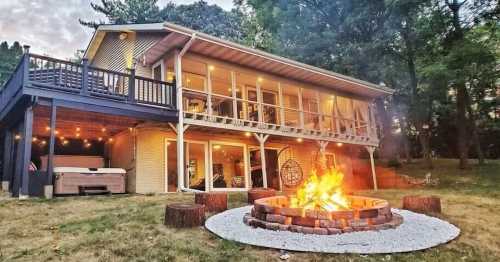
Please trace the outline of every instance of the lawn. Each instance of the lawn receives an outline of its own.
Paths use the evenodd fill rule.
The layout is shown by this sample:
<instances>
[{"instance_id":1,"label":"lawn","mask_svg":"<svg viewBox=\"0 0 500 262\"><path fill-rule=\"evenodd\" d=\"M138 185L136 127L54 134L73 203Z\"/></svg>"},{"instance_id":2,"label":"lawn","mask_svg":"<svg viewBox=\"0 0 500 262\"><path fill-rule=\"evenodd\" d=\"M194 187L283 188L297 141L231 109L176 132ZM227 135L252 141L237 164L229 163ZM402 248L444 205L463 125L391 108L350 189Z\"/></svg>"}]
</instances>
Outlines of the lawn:
<instances>
[{"instance_id":1,"label":"lawn","mask_svg":"<svg viewBox=\"0 0 500 262\"><path fill-rule=\"evenodd\" d=\"M259 248L222 240L201 228L177 230L162 225L165 204L176 202L193 202L193 194L145 195L130 195L106 197L84 197L58 198L54 200L45 200L35 199L23 201L0 198L0 261L45 261L49 260L62 261L279 261L279 250ZM446 245L424 251L392 255L334 255L299 253L291 253L290 261L500 261L500 161L491 162L482 167L473 166L470 170L460 171L456 169L457 163L453 160L438 160L435 169L431 171L433 177L439 177L441 183L437 187L412 190L383 190L376 192L356 192L357 194L375 196L388 199L394 207L401 207L401 197L408 194L432 194L442 197L443 211L442 217L461 228L462 232L459 238ZM397 172L422 178L428 171L423 169L419 162L402 168ZM247 197L243 194L236 193L229 196L230 207L244 206Z\"/></svg>"}]
</instances>

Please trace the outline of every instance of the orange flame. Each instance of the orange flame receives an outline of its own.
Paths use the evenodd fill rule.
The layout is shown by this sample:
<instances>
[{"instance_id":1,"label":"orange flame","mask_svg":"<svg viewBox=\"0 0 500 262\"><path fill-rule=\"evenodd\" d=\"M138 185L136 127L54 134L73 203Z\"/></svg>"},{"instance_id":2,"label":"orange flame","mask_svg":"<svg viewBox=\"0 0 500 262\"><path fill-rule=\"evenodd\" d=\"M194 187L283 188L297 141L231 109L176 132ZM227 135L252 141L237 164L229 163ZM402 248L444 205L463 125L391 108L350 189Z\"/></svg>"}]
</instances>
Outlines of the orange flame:
<instances>
[{"instance_id":1,"label":"orange flame","mask_svg":"<svg viewBox=\"0 0 500 262\"><path fill-rule=\"evenodd\" d=\"M311 175L298 189L295 196L290 197L290 207L300 207L308 209L323 209L327 211L333 211L349 209L349 202L342 190L342 185L344 174L334 168L326 169L323 175L318 176L316 170L313 170Z\"/></svg>"}]
</instances>

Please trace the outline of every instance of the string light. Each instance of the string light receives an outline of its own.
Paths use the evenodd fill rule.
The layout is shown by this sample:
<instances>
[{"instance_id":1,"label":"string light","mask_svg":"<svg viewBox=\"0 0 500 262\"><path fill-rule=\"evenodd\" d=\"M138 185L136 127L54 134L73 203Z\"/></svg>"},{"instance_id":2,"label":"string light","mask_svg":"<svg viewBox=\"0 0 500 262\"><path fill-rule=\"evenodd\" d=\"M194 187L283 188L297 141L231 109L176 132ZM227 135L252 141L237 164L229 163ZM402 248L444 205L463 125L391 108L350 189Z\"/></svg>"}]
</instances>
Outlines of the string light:
<instances>
[{"instance_id":1,"label":"string light","mask_svg":"<svg viewBox=\"0 0 500 262\"><path fill-rule=\"evenodd\" d=\"M110 143L111 143L115 140L113 138L109 138L108 141Z\"/></svg>"},{"instance_id":2,"label":"string light","mask_svg":"<svg viewBox=\"0 0 500 262\"><path fill-rule=\"evenodd\" d=\"M64 140L63 142L62 140L62 145L64 145L64 146L70 143L69 142L68 140Z\"/></svg>"},{"instance_id":3,"label":"string light","mask_svg":"<svg viewBox=\"0 0 500 262\"><path fill-rule=\"evenodd\" d=\"M216 68L212 65L209 65L208 69L211 71L212 71Z\"/></svg>"},{"instance_id":4,"label":"string light","mask_svg":"<svg viewBox=\"0 0 500 262\"><path fill-rule=\"evenodd\" d=\"M65 140L65 137L61 136L60 139L61 141Z\"/></svg>"},{"instance_id":5,"label":"string light","mask_svg":"<svg viewBox=\"0 0 500 262\"><path fill-rule=\"evenodd\" d=\"M102 128L101 130L102 132L106 132L107 131L106 128Z\"/></svg>"},{"instance_id":6,"label":"string light","mask_svg":"<svg viewBox=\"0 0 500 262\"><path fill-rule=\"evenodd\" d=\"M38 138L37 137L33 137L32 140L33 142L37 142L38 140Z\"/></svg>"},{"instance_id":7,"label":"string light","mask_svg":"<svg viewBox=\"0 0 500 262\"><path fill-rule=\"evenodd\" d=\"M16 139L14 140L20 140L21 139L21 135L17 134L16 134L14 138Z\"/></svg>"},{"instance_id":8,"label":"string light","mask_svg":"<svg viewBox=\"0 0 500 262\"><path fill-rule=\"evenodd\" d=\"M46 129L46 131L50 131L52 129L48 126L44 129Z\"/></svg>"},{"instance_id":9,"label":"string light","mask_svg":"<svg viewBox=\"0 0 500 262\"><path fill-rule=\"evenodd\" d=\"M43 140L40 142L40 146L44 146L48 143L44 140Z\"/></svg>"},{"instance_id":10,"label":"string light","mask_svg":"<svg viewBox=\"0 0 500 262\"><path fill-rule=\"evenodd\" d=\"M80 133L77 133L76 136L78 139L80 137Z\"/></svg>"},{"instance_id":11,"label":"string light","mask_svg":"<svg viewBox=\"0 0 500 262\"><path fill-rule=\"evenodd\" d=\"M59 131L57 130L56 129L54 133L57 135L59 134Z\"/></svg>"},{"instance_id":12,"label":"string light","mask_svg":"<svg viewBox=\"0 0 500 262\"><path fill-rule=\"evenodd\" d=\"M88 143L88 139L84 139L83 141L84 143Z\"/></svg>"},{"instance_id":13,"label":"string light","mask_svg":"<svg viewBox=\"0 0 500 262\"><path fill-rule=\"evenodd\" d=\"M220 149L222 147L219 145L215 145L212 147L216 150Z\"/></svg>"},{"instance_id":14,"label":"string light","mask_svg":"<svg viewBox=\"0 0 500 262\"><path fill-rule=\"evenodd\" d=\"M84 144L85 148L87 148L91 147L91 143L86 143Z\"/></svg>"},{"instance_id":15,"label":"string light","mask_svg":"<svg viewBox=\"0 0 500 262\"><path fill-rule=\"evenodd\" d=\"M102 137L98 137L98 141L100 142L104 139Z\"/></svg>"},{"instance_id":16,"label":"string light","mask_svg":"<svg viewBox=\"0 0 500 262\"><path fill-rule=\"evenodd\" d=\"M80 132L81 130L80 126L79 128L78 126L76 129L77 132Z\"/></svg>"}]
</instances>

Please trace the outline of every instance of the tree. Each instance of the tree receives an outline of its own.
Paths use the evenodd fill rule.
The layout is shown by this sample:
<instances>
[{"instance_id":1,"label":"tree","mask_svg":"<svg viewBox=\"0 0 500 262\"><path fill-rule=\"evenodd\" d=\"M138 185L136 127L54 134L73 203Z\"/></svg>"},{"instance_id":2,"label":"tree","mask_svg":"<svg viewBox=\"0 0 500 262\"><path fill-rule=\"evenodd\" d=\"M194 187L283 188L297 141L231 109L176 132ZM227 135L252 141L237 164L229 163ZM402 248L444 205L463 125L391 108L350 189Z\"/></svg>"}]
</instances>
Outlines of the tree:
<instances>
[{"instance_id":1,"label":"tree","mask_svg":"<svg viewBox=\"0 0 500 262\"><path fill-rule=\"evenodd\" d=\"M162 22L170 22L209 34L223 38L230 39L234 41L241 41L245 38L245 34L240 25L242 24L242 14L235 10L228 12L216 5L210 5L206 2L202 0L189 4L177 5L170 2L163 8L158 7L157 0L101 0L100 4L91 3L91 7L98 13L105 15L106 21L85 21L80 19L80 24L95 28L100 24L108 23L113 24L145 23Z\"/></svg>"},{"instance_id":2,"label":"tree","mask_svg":"<svg viewBox=\"0 0 500 262\"><path fill-rule=\"evenodd\" d=\"M4 85L12 73L15 69L23 53L21 45L16 40L11 46L5 41L0 44L0 89Z\"/></svg>"}]
</instances>

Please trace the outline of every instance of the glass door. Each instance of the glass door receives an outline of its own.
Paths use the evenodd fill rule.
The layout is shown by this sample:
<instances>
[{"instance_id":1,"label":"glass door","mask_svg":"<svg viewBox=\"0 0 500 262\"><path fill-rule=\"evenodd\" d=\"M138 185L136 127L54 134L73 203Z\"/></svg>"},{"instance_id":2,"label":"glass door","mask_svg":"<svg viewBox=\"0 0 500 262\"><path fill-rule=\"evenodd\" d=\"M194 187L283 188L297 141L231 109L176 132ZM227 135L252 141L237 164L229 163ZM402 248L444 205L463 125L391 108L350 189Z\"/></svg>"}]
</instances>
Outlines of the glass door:
<instances>
[{"instance_id":1,"label":"glass door","mask_svg":"<svg viewBox=\"0 0 500 262\"><path fill-rule=\"evenodd\" d=\"M184 184L186 188L195 190L206 191L207 186L208 182L206 178L207 171L208 165L207 167L208 159L207 148L208 146L206 142L201 142L189 141L185 143L185 162L186 170L184 179Z\"/></svg>"},{"instance_id":2,"label":"glass door","mask_svg":"<svg viewBox=\"0 0 500 262\"><path fill-rule=\"evenodd\" d=\"M279 163L278 154L278 150L266 148L265 150L266 164L266 169L267 187L275 189L280 190ZM254 188L263 187L264 185L263 180L260 151L259 148L252 148L249 150L250 162L250 168L251 176L250 174L251 187Z\"/></svg>"},{"instance_id":3,"label":"glass door","mask_svg":"<svg viewBox=\"0 0 500 262\"><path fill-rule=\"evenodd\" d=\"M212 168L211 173L211 186L214 190L233 191L245 190L247 187L247 162L246 145L241 144L222 142L210 142L211 160L211 164Z\"/></svg>"}]
</instances>

